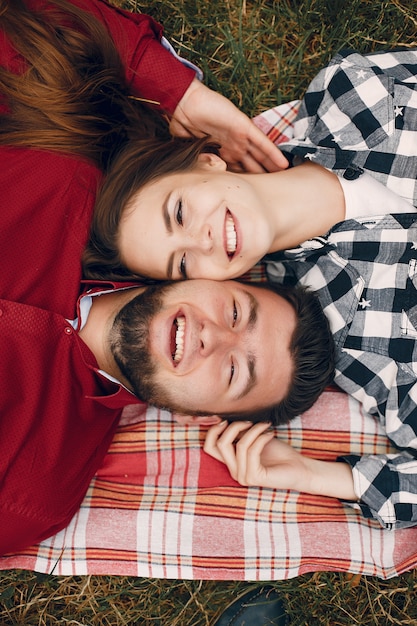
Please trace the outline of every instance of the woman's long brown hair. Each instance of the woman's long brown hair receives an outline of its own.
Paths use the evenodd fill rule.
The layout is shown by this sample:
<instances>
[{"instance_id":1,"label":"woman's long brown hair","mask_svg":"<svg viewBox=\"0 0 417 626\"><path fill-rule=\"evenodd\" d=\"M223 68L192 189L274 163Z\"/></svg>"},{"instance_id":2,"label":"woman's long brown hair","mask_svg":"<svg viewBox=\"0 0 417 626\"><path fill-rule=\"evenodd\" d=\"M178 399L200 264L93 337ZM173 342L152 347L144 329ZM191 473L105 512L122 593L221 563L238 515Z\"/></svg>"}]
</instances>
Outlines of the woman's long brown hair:
<instances>
[{"instance_id":1,"label":"woman's long brown hair","mask_svg":"<svg viewBox=\"0 0 417 626\"><path fill-rule=\"evenodd\" d=\"M168 140L158 140L152 139L129 142L113 162L105 181L98 195L91 227L89 242L83 256L83 265L84 277L92 279L106 279L118 281L136 280L156 282L146 277L132 272L124 264L119 251L119 226L125 211L129 209L131 201L144 186L170 174L186 171L194 167L201 152L218 152L219 146L210 141L208 137L198 139L188 138L172 137ZM149 212L154 211L154 207L148 206Z\"/></svg>"},{"instance_id":2,"label":"woman's long brown hair","mask_svg":"<svg viewBox=\"0 0 417 626\"><path fill-rule=\"evenodd\" d=\"M154 135L159 127L166 129L159 116L129 97L121 61L115 46L105 27L90 15L64 0L56 0L43 12L29 11L23 0L0 0L0 26L22 57L22 73L16 74L0 66L0 98L7 106L8 112L0 115L0 145L27 146L76 154L91 160L105 172L112 157L127 140Z\"/></svg>"}]
</instances>

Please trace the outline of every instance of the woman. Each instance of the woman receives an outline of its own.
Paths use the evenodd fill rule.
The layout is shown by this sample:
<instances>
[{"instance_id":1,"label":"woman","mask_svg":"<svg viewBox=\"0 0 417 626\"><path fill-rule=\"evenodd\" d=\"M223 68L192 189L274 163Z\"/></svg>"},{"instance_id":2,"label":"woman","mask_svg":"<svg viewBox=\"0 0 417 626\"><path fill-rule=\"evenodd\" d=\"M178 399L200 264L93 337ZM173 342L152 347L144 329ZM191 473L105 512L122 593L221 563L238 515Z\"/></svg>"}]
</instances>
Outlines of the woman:
<instances>
[{"instance_id":1,"label":"woman","mask_svg":"<svg viewBox=\"0 0 417 626\"><path fill-rule=\"evenodd\" d=\"M296 122L294 140L280 146L293 160L295 167L279 172L250 175L226 171L226 164L213 153L214 147L209 144L180 144L174 140L168 145L155 146L152 153L149 146L131 146L114 166L97 204L90 245L85 257L87 274L120 276L143 275L155 278L232 278L242 274L268 253L297 246L307 239L323 235L336 223L353 216L413 211L417 203L416 176L417 169L415 131L417 127L417 52L409 51L364 57L354 53L339 55L315 78L307 93Z\"/></svg>"},{"instance_id":2,"label":"woman","mask_svg":"<svg viewBox=\"0 0 417 626\"><path fill-rule=\"evenodd\" d=\"M129 139L160 132L159 120L138 105L138 98L157 101L175 123L198 129L205 117L210 128L211 120L202 107L196 120L188 110L201 91L219 105L219 128L228 127L229 103L195 81L195 73L172 56L160 43L161 28L150 18L117 10L101 0L28 0L0 1L0 183L2 204L0 238L2 276L0 297L1 343L0 473L2 479L0 493L0 554L36 543L66 526L78 509L91 480L108 449L124 405L137 402L122 386L101 376L95 358L73 329L77 327L82 252L86 243L97 189L112 157ZM237 138L234 160L251 159L251 149L247 152L253 125L248 121L248 134L242 142ZM260 156L264 144L262 138L255 151ZM166 75L170 80L170 90L166 90ZM156 63L160 72L153 76Z\"/></svg>"}]
</instances>

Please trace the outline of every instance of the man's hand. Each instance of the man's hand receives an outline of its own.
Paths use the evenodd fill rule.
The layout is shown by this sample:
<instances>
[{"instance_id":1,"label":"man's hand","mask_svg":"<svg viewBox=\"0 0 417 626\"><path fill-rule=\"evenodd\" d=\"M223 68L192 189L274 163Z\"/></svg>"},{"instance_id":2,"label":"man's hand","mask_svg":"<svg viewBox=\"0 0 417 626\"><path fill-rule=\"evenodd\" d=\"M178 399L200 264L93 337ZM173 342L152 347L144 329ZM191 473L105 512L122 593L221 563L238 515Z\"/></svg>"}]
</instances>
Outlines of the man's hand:
<instances>
[{"instance_id":1,"label":"man's hand","mask_svg":"<svg viewBox=\"0 0 417 626\"><path fill-rule=\"evenodd\" d=\"M288 162L279 149L256 126L250 119L226 98L207 87L198 80L194 79L176 108L170 124L170 130L173 135L187 137L200 137L208 135L221 146L220 152L222 157L227 163L231 170L252 172L277 171L287 168Z\"/></svg>"},{"instance_id":2,"label":"man's hand","mask_svg":"<svg viewBox=\"0 0 417 626\"><path fill-rule=\"evenodd\" d=\"M292 447L276 438L274 433L268 430L270 425L266 423L233 422L229 425L224 421L210 428L207 434L204 446L204 451L218 460L226 464L233 478L242 485L294 490L302 492L352 500L356 499L351 469L346 463L320 461L303 456Z\"/></svg>"}]
</instances>

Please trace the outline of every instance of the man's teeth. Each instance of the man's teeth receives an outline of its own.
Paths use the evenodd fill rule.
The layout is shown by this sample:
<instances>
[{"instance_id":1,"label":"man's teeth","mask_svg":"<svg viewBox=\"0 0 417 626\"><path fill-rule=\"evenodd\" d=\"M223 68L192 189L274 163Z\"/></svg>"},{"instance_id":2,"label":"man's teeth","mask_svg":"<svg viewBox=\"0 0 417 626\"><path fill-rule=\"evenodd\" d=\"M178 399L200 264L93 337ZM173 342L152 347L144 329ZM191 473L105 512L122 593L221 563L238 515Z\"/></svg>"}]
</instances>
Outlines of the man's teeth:
<instances>
[{"instance_id":1,"label":"man's teeth","mask_svg":"<svg viewBox=\"0 0 417 626\"><path fill-rule=\"evenodd\" d=\"M228 254L234 254L236 250L237 238L235 228L234 221L231 215L227 213L226 222L226 248Z\"/></svg>"},{"instance_id":2,"label":"man's teeth","mask_svg":"<svg viewBox=\"0 0 417 626\"><path fill-rule=\"evenodd\" d=\"M185 322L185 317L176 317L176 323L177 327L175 337L175 346L176 344L175 352L173 356L173 361L178 362L182 359L184 351L184 344Z\"/></svg>"}]
</instances>

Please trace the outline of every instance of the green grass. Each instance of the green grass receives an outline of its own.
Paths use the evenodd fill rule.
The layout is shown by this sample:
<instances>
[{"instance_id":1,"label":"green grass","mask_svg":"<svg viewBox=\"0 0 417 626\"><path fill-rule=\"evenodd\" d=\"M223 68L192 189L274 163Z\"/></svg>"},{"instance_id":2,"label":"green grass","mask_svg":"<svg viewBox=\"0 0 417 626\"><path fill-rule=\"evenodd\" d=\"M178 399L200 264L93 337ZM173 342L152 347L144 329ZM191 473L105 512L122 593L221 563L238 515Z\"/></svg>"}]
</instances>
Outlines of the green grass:
<instances>
[{"instance_id":1,"label":"green grass","mask_svg":"<svg viewBox=\"0 0 417 626\"><path fill-rule=\"evenodd\" d=\"M417 31L417 0L227 0L114 0L115 4L151 14L165 25L166 34L182 55L196 62L204 71L207 84L224 94L251 116L282 102L302 96L310 80L338 49L348 47L364 52L393 47L414 45ZM0 626L76 625L183 626L209 626L222 609L249 584L226 581L176 581L104 576L51 577L28 572L13 571L0 573ZM379 626L417 624L417 577L414 571L388 581L330 573L318 573L274 583L285 599L292 626Z\"/></svg>"},{"instance_id":2,"label":"green grass","mask_svg":"<svg viewBox=\"0 0 417 626\"><path fill-rule=\"evenodd\" d=\"M417 29L417 3L412 0L284 0L154 0L117 0L119 5L150 14L164 24L167 36L182 55L196 62L204 71L207 84L225 95L251 116L282 102L300 97L311 79L337 50L348 47L364 52L401 46L414 46Z\"/></svg>"}]
</instances>

